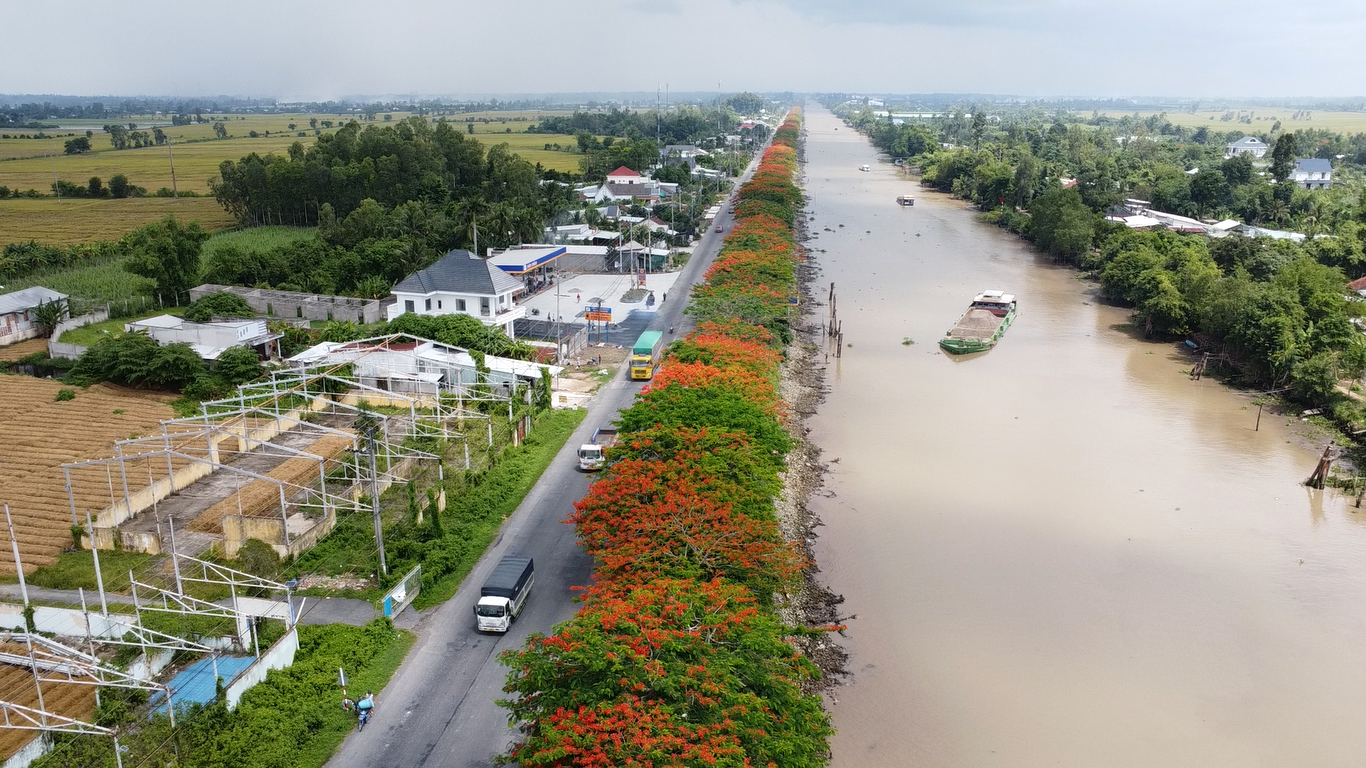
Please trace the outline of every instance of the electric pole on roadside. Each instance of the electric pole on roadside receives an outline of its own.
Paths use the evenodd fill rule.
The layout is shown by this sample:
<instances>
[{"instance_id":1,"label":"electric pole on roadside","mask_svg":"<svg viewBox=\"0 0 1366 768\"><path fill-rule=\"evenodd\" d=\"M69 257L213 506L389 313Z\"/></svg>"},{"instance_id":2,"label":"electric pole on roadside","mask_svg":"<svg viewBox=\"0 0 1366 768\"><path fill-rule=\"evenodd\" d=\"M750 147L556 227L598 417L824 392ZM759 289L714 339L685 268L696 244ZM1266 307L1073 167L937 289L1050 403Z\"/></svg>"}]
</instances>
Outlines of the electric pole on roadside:
<instances>
[{"instance_id":1,"label":"electric pole on roadside","mask_svg":"<svg viewBox=\"0 0 1366 768\"><path fill-rule=\"evenodd\" d=\"M376 424L372 415L365 423L358 425L365 439L371 475L371 504L375 538L377 545L381 575L387 576L387 566L382 531L382 524L380 504L379 478L377 468L375 436Z\"/></svg>"}]
</instances>

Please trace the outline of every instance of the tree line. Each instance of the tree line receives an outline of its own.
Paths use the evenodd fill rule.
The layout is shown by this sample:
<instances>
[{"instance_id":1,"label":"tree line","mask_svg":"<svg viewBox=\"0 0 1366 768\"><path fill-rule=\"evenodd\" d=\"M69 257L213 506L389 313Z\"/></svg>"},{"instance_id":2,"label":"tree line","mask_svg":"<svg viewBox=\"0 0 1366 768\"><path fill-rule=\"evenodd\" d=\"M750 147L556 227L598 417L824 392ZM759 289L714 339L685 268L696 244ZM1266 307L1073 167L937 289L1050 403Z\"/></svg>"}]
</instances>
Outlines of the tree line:
<instances>
[{"instance_id":1,"label":"tree line","mask_svg":"<svg viewBox=\"0 0 1366 768\"><path fill-rule=\"evenodd\" d=\"M1344 425L1366 421L1366 409L1337 391L1338 381L1359 378L1366 369L1366 340L1353 324L1366 307L1347 298L1347 279L1366 275L1366 208L1357 156L1335 151L1366 141L1361 135L1345 137L1318 131L1287 131L1266 137L1273 148L1262 161L1246 156L1225 158L1225 144L1245 134L1173 127L1164 121L1128 119L1121 125L1100 125L1027 112L986 120L963 111L965 120L949 115L934 123L898 125L865 112L847 113L847 119L887 152L903 149L922 174L920 183L974 201L994 220L1027 238L1059 260L1094 273L1105 296L1134 308L1135 320L1150 336L1194 336L1227 351L1248 381L1273 388L1289 387L1305 401L1326 406ZM1249 223L1295 228L1308 237L1277 239L1234 234L1221 238L1130 229L1104 215L1124 198L1147 199L1156 210L1212 219L1236 216ZM1328 190L1302 190L1289 178L1295 159L1322 153L1329 146L1341 182Z\"/></svg>"}]
</instances>

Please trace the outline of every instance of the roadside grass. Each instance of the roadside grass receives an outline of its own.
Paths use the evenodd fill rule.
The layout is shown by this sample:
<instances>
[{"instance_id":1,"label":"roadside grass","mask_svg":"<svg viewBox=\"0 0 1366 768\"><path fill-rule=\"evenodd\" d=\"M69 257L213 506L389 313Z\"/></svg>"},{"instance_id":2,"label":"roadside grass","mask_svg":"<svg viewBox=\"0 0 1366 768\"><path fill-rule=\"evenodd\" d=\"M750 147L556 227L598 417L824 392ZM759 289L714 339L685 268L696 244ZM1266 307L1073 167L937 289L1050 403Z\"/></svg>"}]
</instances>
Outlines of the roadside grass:
<instances>
[{"instance_id":1,"label":"roadside grass","mask_svg":"<svg viewBox=\"0 0 1366 768\"><path fill-rule=\"evenodd\" d=\"M443 525L447 526L447 536L463 534L465 555L458 566L429 587L425 587L413 605L418 610L448 601L480 557L495 538L502 524L517 508L587 414L586 408L545 411L537 421L537 427L522 446L507 449L478 485L451 500L442 515Z\"/></svg>"},{"instance_id":2,"label":"roadside grass","mask_svg":"<svg viewBox=\"0 0 1366 768\"><path fill-rule=\"evenodd\" d=\"M321 767L356 726L356 716L338 706L342 694L336 684L339 668L346 671L351 696L366 691L381 692L417 640L415 633L394 629L389 619L378 619L362 627L340 625L299 626L299 649L291 666L271 671L266 678L245 693L236 709L230 713L222 699L205 706L190 706L178 716L174 736L166 715L139 716L141 697L106 688L104 695L110 698L110 724L120 728L124 765L181 764L175 755L194 755L196 765ZM53 751L33 762L35 767L115 765L113 740L72 734L57 734ZM283 631L278 621L262 633L262 646Z\"/></svg>"},{"instance_id":3,"label":"roadside grass","mask_svg":"<svg viewBox=\"0 0 1366 768\"><path fill-rule=\"evenodd\" d=\"M47 245L71 245L97 240L116 240L139 227L172 215L183 221L199 221L201 226L211 232L233 226L236 222L212 197L178 198L145 197L118 199L8 199L0 201L0 247L10 243L34 240ZM5 185L4 163L0 163L0 185ZM87 179L80 179L78 183L85 184ZM51 183L50 170L47 179Z\"/></svg>"},{"instance_id":4,"label":"roadside grass","mask_svg":"<svg viewBox=\"0 0 1366 768\"><path fill-rule=\"evenodd\" d=\"M587 413L584 409L542 411L523 445L504 449L491 467L468 473L461 470L446 471L447 508L439 514L442 536L434 539L429 522L420 527L407 521L402 513L407 488L396 485L381 498L385 523L385 545L391 574L399 575L418 562L424 562L424 585L414 605L417 610L447 601L495 538L504 520L516 509ZM377 572L377 556L370 513L339 516L336 527L317 546L302 554L289 570L291 577L311 573L369 575ZM373 601L380 599L385 589L372 589L345 594ZM439 567L443 574L430 582L426 577L433 567ZM319 594L339 594L311 590Z\"/></svg>"}]
</instances>

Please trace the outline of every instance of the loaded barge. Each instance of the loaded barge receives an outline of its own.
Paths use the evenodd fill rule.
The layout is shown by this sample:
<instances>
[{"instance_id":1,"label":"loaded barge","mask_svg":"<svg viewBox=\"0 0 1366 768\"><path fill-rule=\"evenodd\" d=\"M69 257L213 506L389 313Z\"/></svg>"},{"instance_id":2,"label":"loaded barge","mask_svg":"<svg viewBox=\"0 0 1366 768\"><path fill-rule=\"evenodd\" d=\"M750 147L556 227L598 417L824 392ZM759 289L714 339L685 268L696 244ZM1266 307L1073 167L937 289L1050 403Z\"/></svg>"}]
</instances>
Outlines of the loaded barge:
<instances>
[{"instance_id":1,"label":"loaded barge","mask_svg":"<svg viewBox=\"0 0 1366 768\"><path fill-rule=\"evenodd\" d=\"M955 354L963 354L986 351L992 348L1010 325L1016 313L1017 303L1014 295L995 290L988 290L977 295L966 312L939 343L945 351Z\"/></svg>"}]
</instances>

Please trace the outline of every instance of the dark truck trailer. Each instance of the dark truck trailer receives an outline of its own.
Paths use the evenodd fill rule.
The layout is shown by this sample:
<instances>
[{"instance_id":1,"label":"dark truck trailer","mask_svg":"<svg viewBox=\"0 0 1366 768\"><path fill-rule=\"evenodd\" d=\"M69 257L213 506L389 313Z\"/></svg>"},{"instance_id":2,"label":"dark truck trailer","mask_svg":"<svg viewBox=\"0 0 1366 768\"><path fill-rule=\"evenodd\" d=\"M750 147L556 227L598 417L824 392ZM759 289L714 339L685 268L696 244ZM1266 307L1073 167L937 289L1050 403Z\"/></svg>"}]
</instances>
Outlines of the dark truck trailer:
<instances>
[{"instance_id":1,"label":"dark truck trailer","mask_svg":"<svg viewBox=\"0 0 1366 768\"><path fill-rule=\"evenodd\" d=\"M506 632L522 609L534 583L534 563L532 558L506 554L498 563L482 587L479 600L474 609L479 631Z\"/></svg>"}]
</instances>

